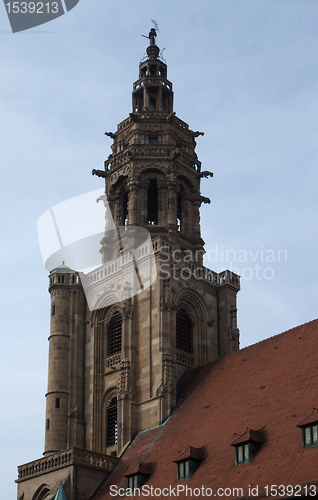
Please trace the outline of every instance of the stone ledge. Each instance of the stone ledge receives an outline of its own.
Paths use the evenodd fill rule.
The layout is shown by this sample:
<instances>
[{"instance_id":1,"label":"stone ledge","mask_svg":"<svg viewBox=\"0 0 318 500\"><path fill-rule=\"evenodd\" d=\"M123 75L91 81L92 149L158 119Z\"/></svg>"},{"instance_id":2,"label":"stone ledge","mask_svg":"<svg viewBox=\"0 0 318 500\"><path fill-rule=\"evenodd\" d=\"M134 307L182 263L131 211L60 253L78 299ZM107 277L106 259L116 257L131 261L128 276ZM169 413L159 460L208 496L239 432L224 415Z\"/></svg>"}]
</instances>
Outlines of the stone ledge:
<instances>
[{"instance_id":1,"label":"stone ledge","mask_svg":"<svg viewBox=\"0 0 318 500\"><path fill-rule=\"evenodd\" d=\"M78 465L100 470L107 472L111 472L118 460L118 458L89 451L76 448L73 447L28 463L20 466L18 466L18 476L17 483L39 475L46 474L51 471L67 467L73 465Z\"/></svg>"}]
</instances>

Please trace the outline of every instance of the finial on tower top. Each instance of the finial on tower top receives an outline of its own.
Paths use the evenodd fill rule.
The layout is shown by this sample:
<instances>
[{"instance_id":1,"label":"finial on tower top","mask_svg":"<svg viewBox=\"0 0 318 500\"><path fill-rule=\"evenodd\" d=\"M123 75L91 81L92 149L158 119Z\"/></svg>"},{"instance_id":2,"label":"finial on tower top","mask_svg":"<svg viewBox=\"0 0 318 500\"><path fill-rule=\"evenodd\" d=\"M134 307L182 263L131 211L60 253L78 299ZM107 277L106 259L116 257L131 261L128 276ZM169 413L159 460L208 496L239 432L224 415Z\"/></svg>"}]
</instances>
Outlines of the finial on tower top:
<instances>
[{"instance_id":1,"label":"finial on tower top","mask_svg":"<svg viewBox=\"0 0 318 500\"><path fill-rule=\"evenodd\" d=\"M156 42L157 32L159 32L159 29L157 21L153 19L151 19L152 22L154 26L155 27L151 28L148 36L144 35L141 35L144 37L149 39L150 41L150 45L156 45Z\"/></svg>"},{"instance_id":2,"label":"finial on tower top","mask_svg":"<svg viewBox=\"0 0 318 500\"><path fill-rule=\"evenodd\" d=\"M155 45L156 43L156 39L155 41L157 34L157 33L155 29L156 28L151 28L150 32L149 33L150 45Z\"/></svg>"},{"instance_id":3,"label":"finial on tower top","mask_svg":"<svg viewBox=\"0 0 318 500\"><path fill-rule=\"evenodd\" d=\"M157 32L155 28L151 28L148 36L144 35L141 35L144 37L149 39L150 40L150 44L147 48L147 54L149 59L151 60L155 60L158 58L160 51L159 47L156 44L156 40ZM154 20L153 22L157 28L157 23L155 24Z\"/></svg>"}]
</instances>

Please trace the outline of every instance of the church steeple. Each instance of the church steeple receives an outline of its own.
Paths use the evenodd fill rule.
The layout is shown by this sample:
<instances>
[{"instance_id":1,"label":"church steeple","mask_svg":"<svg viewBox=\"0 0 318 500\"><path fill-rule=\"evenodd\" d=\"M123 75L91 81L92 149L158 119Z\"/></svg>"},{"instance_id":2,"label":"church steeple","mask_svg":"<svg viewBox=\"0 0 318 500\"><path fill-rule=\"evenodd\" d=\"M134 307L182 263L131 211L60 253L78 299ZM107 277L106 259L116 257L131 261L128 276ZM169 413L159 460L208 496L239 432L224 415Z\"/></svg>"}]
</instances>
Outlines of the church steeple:
<instances>
[{"instance_id":1,"label":"church steeple","mask_svg":"<svg viewBox=\"0 0 318 500\"><path fill-rule=\"evenodd\" d=\"M172 84L167 78L167 66L160 54L160 50L156 43L156 31L153 27L149 33L150 44L147 48L147 56L139 63L139 78L133 85L132 99L133 111L128 118L119 124L116 133L105 133L113 139L112 152L105 163L105 172L93 170L95 174L106 178L106 194L116 226L130 225L147 227L153 238L164 235L178 246L182 252L189 250L193 255L196 262L202 264L204 251L201 237L199 208L202 202L211 202L208 198L201 196L200 185L202 176L212 176L212 172L201 172L201 164L195 151L196 143L195 138L204 133L190 130L188 124L178 118L173 110L173 95Z\"/></svg>"},{"instance_id":2,"label":"church steeple","mask_svg":"<svg viewBox=\"0 0 318 500\"><path fill-rule=\"evenodd\" d=\"M139 64L139 78L133 85L132 98L133 110L126 119L119 124L115 133L106 132L113 140L112 153L105 162L105 171L92 171L106 180L105 194L121 242L119 253L114 252L113 237L105 237L102 241L103 264L100 273L102 277L112 269L109 258L126 263L124 255L129 247L130 228L137 226L147 229L151 236L159 278L128 299L119 298L116 310L105 308L95 313L97 325L106 324L112 314L121 314L123 319L121 334L122 342L120 355L110 356L111 372L100 375L100 384L112 402L116 394L118 405L118 441L116 450L120 450L136 431L159 424L168 416L176 401L176 383L187 368L200 365L238 349L238 332L236 322L236 295L239 288L239 277L228 271L218 274L203 266L204 242L201 237L200 218L201 203L210 203L210 199L201 195L200 186L202 177L213 177L210 171L203 172L196 151L196 138L204 133L191 131L187 123L178 118L173 110L173 95L172 84L167 78L167 66L156 43L156 30L152 28L149 34L149 44L146 55ZM91 287L100 293L103 288L107 291L107 283L98 282L98 271L87 277ZM123 288L125 279L116 273L115 263L112 293ZM100 304L107 305L107 293ZM118 385L113 381L118 372ZM108 453L115 450L107 446Z\"/></svg>"},{"instance_id":3,"label":"church steeple","mask_svg":"<svg viewBox=\"0 0 318 500\"><path fill-rule=\"evenodd\" d=\"M94 170L93 174L106 179L105 196L101 196L106 206L106 230L101 243L102 263L97 269L81 275L63 265L51 271L49 289L52 298L48 393L47 398L45 458L19 467L19 497L28 500L56 494L58 479L63 481L69 500L87 500L116 462L116 455L122 452L136 433L164 422L176 404L177 383L185 371L236 351L240 347L236 316L236 295L240 288L240 278L229 270L218 273L203 266L204 243L201 237L200 220L200 205L210 201L200 193L201 178L212 176L210 171L202 172L196 151L196 139L202 132L194 132L174 113L172 84L167 78L167 67L156 44L156 31L153 27L150 31L146 57L139 63L139 78L133 85L132 99L133 111L118 126L116 132L105 133L112 139L112 153L106 161L104 170Z\"/></svg>"}]
</instances>

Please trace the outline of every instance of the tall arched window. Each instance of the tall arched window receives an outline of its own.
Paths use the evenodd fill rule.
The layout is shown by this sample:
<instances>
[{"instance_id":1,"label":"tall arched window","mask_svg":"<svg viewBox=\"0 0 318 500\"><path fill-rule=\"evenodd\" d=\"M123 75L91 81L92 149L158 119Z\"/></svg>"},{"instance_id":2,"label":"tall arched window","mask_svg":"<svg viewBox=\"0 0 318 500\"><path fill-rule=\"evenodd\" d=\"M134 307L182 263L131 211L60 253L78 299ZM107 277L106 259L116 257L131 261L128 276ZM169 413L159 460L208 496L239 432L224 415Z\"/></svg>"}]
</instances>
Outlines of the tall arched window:
<instances>
[{"instance_id":1,"label":"tall arched window","mask_svg":"<svg viewBox=\"0 0 318 500\"><path fill-rule=\"evenodd\" d=\"M123 204L124 202L123 211L123 223L125 227L128 223L128 194L129 193L125 192L124 197Z\"/></svg>"},{"instance_id":2,"label":"tall arched window","mask_svg":"<svg viewBox=\"0 0 318 500\"><path fill-rule=\"evenodd\" d=\"M158 224L158 192L157 181L155 180L150 180L148 191L147 215L147 224L156 225Z\"/></svg>"},{"instance_id":3,"label":"tall arched window","mask_svg":"<svg viewBox=\"0 0 318 500\"><path fill-rule=\"evenodd\" d=\"M108 356L111 356L121 351L122 345L122 320L121 313L117 310L111 317L108 328Z\"/></svg>"},{"instance_id":4,"label":"tall arched window","mask_svg":"<svg viewBox=\"0 0 318 500\"><path fill-rule=\"evenodd\" d=\"M179 229L181 232L182 228L182 196L180 192L177 197L177 224L179 225Z\"/></svg>"},{"instance_id":5,"label":"tall arched window","mask_svg":"<svg viewBox=\"0 0 318 500\"><path fill-rule=\"evenodd\" d=\"M192 346L192 322L187 311L184 309L178 309L176 316L176 346L177 350L180 350L192 354L193 349Z\"/></svg>"},{"instance_id":6,"label":"tall arched window","mask_svg":"<svg viewBox=\"0 0 318 500\"><path fill-rule=\"evenodd\" d=\"M117 444L118 433L117 414L117 399L115 396L110 402L107 408L107 446L112 446Z\"/></svg>"}]
</instances>

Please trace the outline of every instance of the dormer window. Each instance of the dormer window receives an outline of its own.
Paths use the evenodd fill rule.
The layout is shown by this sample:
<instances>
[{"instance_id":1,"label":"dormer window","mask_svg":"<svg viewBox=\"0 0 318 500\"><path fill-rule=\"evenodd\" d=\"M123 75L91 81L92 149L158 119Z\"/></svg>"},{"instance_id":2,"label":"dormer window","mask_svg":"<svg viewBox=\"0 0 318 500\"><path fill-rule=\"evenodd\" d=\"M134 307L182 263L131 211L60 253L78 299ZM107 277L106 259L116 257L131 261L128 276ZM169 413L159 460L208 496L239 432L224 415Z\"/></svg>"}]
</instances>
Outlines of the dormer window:
<instances>
[{"instance_id":1,"label":"dormer window","mask_svg":"<svg viewBox=\"0 0 318 500\"><path fill-rule=\"evenodd\" d=\"M302 429L302 443L303 447L308 447L313 446L318 444L318 410L314 409L298 426Z\"/></svg>"},{"instance_id":2,"label":"dormer window","mask_svg":"<svg viewBox=\"0 0 318 500\"><path fill-rule=\"evenodd\" d=\"M177 480L179 481L184 480L190 478L198 467L200 463L205 457L205 452L204 448L196 448L189 446L185 451L181 453L177 459L173 462L177 463Z\"/></svg>"},{"instance_id":3,"label":"dormer window","mask_svg":"<svg viewBox=\"0 0 318 500\"><path fill-rule=\"evenodd\" d=\"M190 478L195 471L199 463L198 461L191 459L187 459L189 460L182 461L178 463L177 464L177 479L178 481Z\"/></svg>"},{"instance_id":4,"label":"dormer window","mask_svg":"<svg viewBox=\"0 0 318 500\"><path fill-rule=\"evenodd\" d=\"M236 452L235 460L235 464L238 465L245 463L247 463L251 461L254 455L253 450L253 443L250 442L243 445L241 445L237 446L235 450Z\"/></svg>"},{"instance_id":5,"label":"dormer window","mask_svg":"<svg viewBox=\"0 0 318 500\"><path fill-rule=\"evenodd\" d=\"M305 427L304 426L302 430L303 432L303 445L304 447L316 445L318 444L318 424L313 424L315 425L309 425Z\"/></svg>"},{"instance_id":6,"label":"dormer window","mask_svg":"<svg viewBox=\"0 0 318 500\"><path fill-rule=\"evenodd\" d=\"M131 489L133 491L137 489L140 489L145 482L148 476L143 474L142 474L138 473L140 474L135 474L127 477L127 488Z\"/></svg>"},{"instance_id":7,"label":"dormer window","mask_svg":"<svg viewBox=\"0 0 318 500\"><path fill-rule=\"evenodd\" d=\"M137 462L131 467L125 475L127 479L127 487L132 491L134 491L141 488L148 478L152 473L155 465L151 462Z\"/></svg>"},{"instance_id":8,"label":"dormer window","mask_svg":"<svg viewBox=\"0 0 318 500\"><path fill-rule=\"evenodd\" d=\"M247 429L241 436L234 441L231 445L235 447L235 465L239 465L250 462L259 450L260 446L265 442L263 430L264 429L255 431L251 429Z\"/></svg>"}]
</instances>

